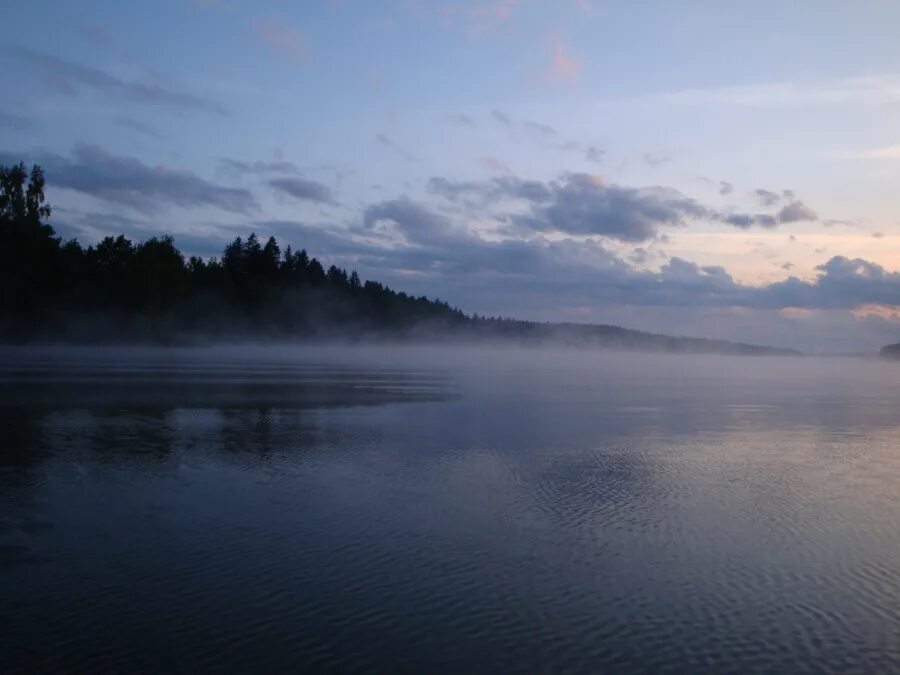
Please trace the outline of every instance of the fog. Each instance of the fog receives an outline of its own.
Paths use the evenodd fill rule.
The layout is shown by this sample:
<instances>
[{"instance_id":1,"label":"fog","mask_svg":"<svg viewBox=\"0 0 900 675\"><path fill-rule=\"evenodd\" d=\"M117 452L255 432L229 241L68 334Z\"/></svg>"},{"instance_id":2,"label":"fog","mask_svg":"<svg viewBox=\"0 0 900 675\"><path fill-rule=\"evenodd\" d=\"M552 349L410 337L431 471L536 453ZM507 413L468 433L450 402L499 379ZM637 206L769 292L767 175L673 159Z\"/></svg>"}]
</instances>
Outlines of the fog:
<instances>
[{"instance_id":1,"label":"fog","mask_svg":"<svg viewBox=\"0 0 900 675\"><path fill-rule=\"evenodd\" d=\"M204 346L8 346L0 349L1 392L6 404L53 402L64 405L108 399L125 403L155 402L174 406L265 405L286 407L449 396L463 388L504 395L511 385L516 396L529 388L553 386L562 398L577 398L582 387L601 390L605 400L701 398L738 401L775 400L802 391L871 397L890 396L900 389L895 365L875 358L848 357L742 356L683 353L677 354L482 342L422 343L380 341L347 343L233 343Z\"/></svg>"}]
</instances>

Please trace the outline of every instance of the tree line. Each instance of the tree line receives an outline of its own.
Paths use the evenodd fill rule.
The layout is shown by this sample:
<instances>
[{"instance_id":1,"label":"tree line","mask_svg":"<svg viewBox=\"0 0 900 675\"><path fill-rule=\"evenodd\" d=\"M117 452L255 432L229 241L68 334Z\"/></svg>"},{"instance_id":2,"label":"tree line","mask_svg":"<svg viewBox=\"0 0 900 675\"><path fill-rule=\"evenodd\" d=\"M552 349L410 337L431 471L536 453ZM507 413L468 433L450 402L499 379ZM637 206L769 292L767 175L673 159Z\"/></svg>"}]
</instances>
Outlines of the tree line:
<instances>
[{"instance_id":1,"label":"tree line","mask_svg":"<svg viewBox=\"0 0 900 675\"><path fill-rule=\"evenodd\" d=\"M85 247L75 239L63 240L48 223L52 210L45 200L45 177L39 165L29 171L21 164L0 168L0 334L5 339L134 338L165 339L188 333L296 335L390 333L457 328L473 319L444 302L397 292L376 281L362 281L357 273L332 265L327 268L304 250L282 249L273 236L263 242L254 234L237 238L226 246L220 257L204 258L182 255L171 236L158 236L136 243L122 235L105 237L99 243Z\"/></svg>"},{"instance_id":2,"label":"tree line","mask_svg":"<svg viewBox=\"0 0 900 675\"><path fill-rule=\"evenodd\" d=\"M540 343L675 352L711 352L741 354L784 354L790 351L722 341L663 336L606 325L558 324L469 315L441 301L395 291L376 281L362 281L357 273L332 265L326 268L304 250L282 249L273 236L263 242L254 234L233 239L218 258L184 257L169 235L134 243L123 235L105 237L99 243L85 247L75 239L63 240L48 223L52 209L45 203L43 171L36 165L29 172L23 164L0 168L0 341L172 341L180 339L246 337L260 338L333 337L351 338L366 336L487 339L528 344Z\"/></svg>"}]
</instances>

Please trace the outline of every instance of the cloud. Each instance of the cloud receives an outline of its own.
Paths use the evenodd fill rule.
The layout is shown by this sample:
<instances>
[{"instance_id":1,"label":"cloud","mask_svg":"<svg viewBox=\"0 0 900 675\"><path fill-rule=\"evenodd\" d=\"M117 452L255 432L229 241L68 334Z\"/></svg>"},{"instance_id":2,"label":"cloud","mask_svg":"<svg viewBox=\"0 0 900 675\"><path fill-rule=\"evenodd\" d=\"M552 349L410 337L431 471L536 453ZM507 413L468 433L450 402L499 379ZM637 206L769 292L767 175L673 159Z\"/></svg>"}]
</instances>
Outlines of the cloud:
<instances>
[{"instance_id":1,"label":"cloud","mask_svg":"<svg viewBox=\"0 0 900 675\"><path fill-rule=\"evenodd\" d=\"M669 157L665 155L659 155L647 152L649 153L643 153L642 158L645 163L650 166L655 167L659 166L670 161Z\"/></svg>"},{"instance_id":2,"label":"cloud","mask_svg":"<svg viewBox=\"0 0 900 675\"><path fill-rule=\"evenodd\" d=\"M103 47L108 47L114 43L113 36L101 25L90 23L79 23L74 26L73 31L87 41L96 46Z\"/></svg>"},{"instance_id":3,"label":"cloud","mask_svg":"<svg viewBox=\"0 0 900 675\"><path fill-rule=\"evenodd\" d=\"M453 2L433 3L429 1L422 3L411 0L407 0L403 5L409 10L427 18L436 17L444 27L463 29L470 37L479 37L495 30L507 23L511 18L515 9L519 6L521 0L457 0Z\"/></svg>"},{"instance_id":4,"label":"cloud","mask_svg":"<svg viewBox=\"0 0 900 675\"><path fill-rule=\"evenodd\" d=\"M784 190L781 195L767 190L757 189L753 194L763 206L774 206L789 200L776 213L770 214L726 213L718 214L716 219L742 229L749 229L755 226L771 229L783 224L818 220L818 215L801 201L797 200L792 190Z\"/></svg>"},{"instance_id":5,"label":"cloud","mask_svg":"<svg viewBox=\"0 0 900 675\"><path fill-rule=\"evenodd\" d=\"M253 195L247 190L221 186L209 182L190 172L147 166L137 159L112 155L95 145L77 144L73 150L71 159L50 153L40 153L33 159L45 169L48 185L70 189L104 201L126 206L147 214L159 212L170 206L185 208L212 207L227 211L247 214L256 211L258 207ZM18 161L12 153L0 153L0 162Z\"/></svg>"},{"instance_id":6,"label":"cloud","mask_svg":"<svg viewBox=\"0 0 900 675\"><path fill-rule=\"evenodd\" d=\"M865 159L900 159L900 144L873 149L855 155L855 157Z\"/></svg>"},{"instance_id":7,"label":"cloud","mask_svg":"<svg viewBox=\"0 0 900 675\"><path fill-rule=\"evenodd\" d=\"M188 93L171 90L157 84L124 80L97 69L61 59L26 47L17 46L4 48L4 52L41 72L45 81L61 92L72 95L82 90L91 90L135 103L215 113L225 114L224 109L218 104Z\"/></svg>"},{"instance_id":8,"label":"cloud","mask_svg":"<svg viewBox=\"0 0 900 675\"><path fill-rule=\"evenodd\" d=\"M817 267L818 277L813 281L803 281L795 277L760 288L754 293L749 293L750 299L756 306L773 308L798 307L817 309L851 309L866 305L900 306L900 273L888 271L878 264L859 258L850 259L843 256L834 256L825 263Z\"/></svg>"},{"instance_id":9,"label":"cloud","mask_svg":"<svg viewBox=\"0 0 900 675\"><path fill-rule=\"evenodd\" d=\"M677 106L703 107L714 106L738 106L758 108L807 107L845 105L881 105L897 103L900 99L900 74L886 74L882 75L801 82L784 81L720 87L688 89L651 95L640 99L641 104L661 104Z\"/></svg>"},{"instance_id":10,"label":"cloud","mask_svg":"<svg viewBox=\"0 0 900 675\"><path fill-rule=\"evenodd\" d=\"M520 4L520 0L481 0L468 9L468 30L473 33L480 34L492 29L508 21L512 15L514 9Z\"/></svg>"},{"instance_id":11,"label":"cloud","mask_svg":"<svg viewBox=\"0 0 900 675\"><path fill-rule=\"evenodd\" d=\"M772 206L780 202L781 198L779 194L763 189L755 189L754 194L758 201L764 206Z\"/></svg>"},{"instance_id":12,"label":"cloud","mask_svg":"<svg viewBox=\"0 0 900 675\"><path fill-rule=\"evenodd\" d=\"M489 181L455 181L441 177L432 177L427 185L429 191L451 201L479 210L479 214L529 230L541 232L561 232L577 235L598 235L629 242L639 242L660 236L660 228L678 226L697 220L722 223L742 229L757 227L771 229L783 224L818 220L818 215L788 191L783 192L792 199L775 213L754 213L722 212L702 204L672 188L662 186L632 187L610 184L591 174L570 172L549 183L521 179L509 174ZM527 210L510 208L510 201L523 203Z\"/></svg>"},{"instance_id":13,"label":"cloud","mask_svg":"<svg viewBox=\"0 0 900 675\"><path fill-rule=\"evenodd\" d=\"M24 131L33 127L34 121L22 115L8 111L0 110L0 127L7 127L19 131Z\"/></svg>"},{"instance_id":14,"label":"cloud","mask_svg":"<svg viewBox=\"0 0 900 675\"><path fill-rule=\"evenodd\" d=\"M504 199L523 200L527 202L544 202L549 200L551 196L551 190L542 181L524 180L514 176L501 176L486 182L478 181L454 181L441 177L432 177L426 185L429 191L454 202L459 202L467 198L475 198L485 205L498 202Z\"/></svg>"},{"instance_id":15,"label":"cloud","mask_svg":"<svg viewBox=\"0 0 900 675\"><path fill-rule=\"evenodd\" d=\"M569 173L549 184L549 200L534 200L530 214L513 219L517 223L539 231L555 231L584 235L599 235L630 242L644 241L657 235L659 227L682 225L686 218L702 218L709 214L708 210L697 202L673 189L660 187L634 188L608 184L592 175L580 173Z\"/></svg>"},{"instance_id":16,"label":"cloud","mask_svg":"<svg viewBox=\"0 0 900 675\"><path fill-rule=\"evenodd\" d=\"M494 173L512 174L512 171L509 166L498 158L493 156L486 156L479 158L478 163L483 167Z\"/></svg>"},{"instance_id":17,"label":"cloud","mask_svg":"<svg viewBox=\"0 0 900 675\"><path fill-rule=\"evenodd\" d=\"M272 188L297 200L309 201L321 203L333 203L333 199L331 191L329 187L323 184L317 182L296 177L284 177L270 180L268 183Z\"/></svg>"},{"instance_id":18,"label":"cloud","mask_svg":"<svg viewBox=\"0 0 900 675\"><path fill-rule=\"evenodd\" d=\"M269 162L259 161L249 162L227 158L221 158L219 161L223 171L227 173L238 174L301 174L300 168L292 162L281 160Z\"/></svg>"},{"instance_id":19,"label":"cloud","mask_svg":"<svg viewBox=\"0 0 900 675\"><path fill-rule=\"evenodd\" d=\"M673 256L657 271L636 268L593 239L484 239L479 233L459 226L450 218L404 196L369 206L363 213L363 230L375 240L361 240L355 232L346 234L344 253L367 267L390 274L415 272L423 284L455 296L493 296L493 301L508 288L512 288L502 301L523 300L534 307L546 302L546 308L567 305L658 307L742 307L758 310L797 308L816 310L851 310L865 305L900 306L900 275L869 261L835 256L818 267L816 279L804 280L794 277L759 287L739 283L721 266L704 266ZM649 258L647 250L638 248L629 253L632 262L640 264ZM662 209L667 213L695 207L667 204ZM475 182L462 186L472 190L480 189ZM504 278L517 280L514 285L502 283ZM509 181L509 189L518 189L514 181Z\"/></svg>"},{"instance_id":20,"label":"cloud","mask_svg":"<svg viewBox=\"0 0 900 675\"><path fill-rule=\"evenodd\" d=\"M304 37L300 31L289 25L274 19L252 21L252 28L254 32L269 48L274 53L285 56L298 61L305 61L308 56L308 51Z\"/></svg>"},{"instance_id":21,"label":"cloud","mask_svg":"<svg viewBox=\"0 0 900 675\"><path fill-rule=\"evenodd\" d=\"M599 149L594 146L589 146L585 151L585 160L596 163L602 163L607 151Z\"/></svg>"},{"instance_id":22,"label":"cloud","mask_svg":"<svg viewBox=\"0 0 900 675\"><path fill-rule=\"evenodd\" d=\"M117 115L114 119L115 123L125 128L129 129L147 137L157 140L163 140L169 138L159 131L153 126L126 115Z\"/></svg>"},{"instance_id":23,"label":"cloud","mask_svg":"<svg viewBox=\"0 0 900 675\"><path fill-rule=\"evenodd\" d=\"M749 229L754 226L759 226L763 228L770 229L775 228L778 224L776 217L768 214L731 213L722 215L720 219L723 222L741 229Z\"/></svg>"},{"instance_id":24,"label":"cloud","mask_svg":"<svg viewBox=\"0 0 900 675\"><path fill-rule=\"evenodd\" d=\"M476 126L474 121L469 115L462 113L457 114L451 114L446 116L446 119L452 123L462 126L472 128Z\"/></svg>"},{"instance_id":25,"label":"cloud","mask_svg":"<svg viewBox=\"0 0 900 675\"><path fill-rule=\"evenodd\" d=\"M506 114L501 111L495 109L491 111L492 117L497 121L505 126L511 126L512 122L511 118Z\"/></svg>"},{"instance_id":26,"label":"cloud","mask_svg":"<svg viewBox=\"0 0 900 675\"><path fill-rule=\"evenodd\" d=\"M522 126L526 128L537 132L545 136L551 136L556 135L556 130L552 127L550 125L534 121L527 120L522 122Z\"/></svg>"},{"instance_id":27,"label":"cloud","mask_svg":"<svg viewBox=\"0 0 900 675\"><path fill-rule=\"evenodd\" d=\"M733 185L729 182L725 181L719 181L719 189L718 191L720 195L728 195L732 193L734 189Z\"/></svg>"},{"instance_id":28,"label":"cloud","mask_svg":"<svg viewBox=\"0 0 900 675\"><path fill-rule=\"evenodd\" d=\"M383 133L378 133L376 136L377 141L384 146L389 148L408 161L413 162L417 162L418 158Z\"/></svg>"},{"instance_id":29,"label":"cloud","mask_svg":"<svg viewBox=\"0 0 900 675\"><path fill-rule=\"evenodd\" d=\"M793 201L781 208L776 216L778 222L784 224L805 221L813 221L818 220L818 216L815 212L800 201Z\"/></svg>"},{"instance_id":30,"label":"cloud","mask_svg":"<svg viewBox=\"0 0 900 675\"><path fill-rule=\"evenodd\" d=\"M367 208L363 215L363 223L366 228L371 229L381 222L391 222L409 242L418 243L452 242L458 239L458 230L449 219L428 209L422 205L412 201L405 197L400 198L373 205Z\"/></svg>"},{"instance_id":31,"label":"cloud","mask_svg":"<svg viewBox=\"0 0 900 675\"><path fill-rule=\"evenodd\" d=\"M581 69L581 60L570 55L568 47L559 40L555 38L550 41L548 48L549 52L549 62L542 72L543 80L550 83L570 84L577 78Z\"/></svg>"},{"instance_id":32,"label":"cloud","mask_svg":"<svg viewBox=\"0 0 900 675\"><path fill-rule=\"evenodd\" d=\"M561 232L576 235L599 235L628 242L641 242L657 236L660 227L683 225L686 219L710 217L714 214L701 204L671 188L658 187L634 188L605 183L596 176L582 173L565 173L558 180L547 183L508 176L496 178L487 182L456 182L440 177L432 178L428 184L429 190L452 201L463 202L468 198L475 204L484 206L510 200L523 202L528 208L524 214L518 211L496 213L495 217L524 229L539 232Z\"/></svg>"}]
</instances>

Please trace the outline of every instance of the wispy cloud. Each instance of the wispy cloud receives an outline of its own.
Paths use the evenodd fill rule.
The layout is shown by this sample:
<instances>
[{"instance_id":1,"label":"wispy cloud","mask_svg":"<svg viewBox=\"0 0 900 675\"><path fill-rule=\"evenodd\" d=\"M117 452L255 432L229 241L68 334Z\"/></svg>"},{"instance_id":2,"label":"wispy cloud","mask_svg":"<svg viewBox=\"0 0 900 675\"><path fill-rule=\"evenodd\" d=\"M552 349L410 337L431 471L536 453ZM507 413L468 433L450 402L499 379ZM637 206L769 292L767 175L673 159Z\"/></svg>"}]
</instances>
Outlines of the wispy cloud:
<instances>
[{"instance_id":1,"label":"wispy cloud","mask_svg":"<svg viewBox=\"0 0 900 675\"><path fill-rule=\"evenodd\" d=\"M501 111L495 109L491 111L492 117L498 122L506 126L511 126L512 122L511 118L505 113Z\"/></svg>"},{"instance_id":2,"label":"wispy cloud","mask_svg":"<svg viewBox=\"0 0 900 675\"><path fill-rule=\"evenodd\" d=\"M556 135L556 130L551 126L547 124L529 120L522 121L522 126L533 131L535 131L544 136L552 136Z\"/></svg>"},{"instance_id":3,"label":"wispy cloud","mask_svg":"<svg viewBox=\"0 0 900 675\"><path fill-rule=\"evenodd\" d=\"M423 19L436 21L447 28L458 29L473 37L478 37L494 31L504 25L511 19L521 0L457 0L441 2L430 0L405 0L403 6L410 13Z\"/></svg>"},{"instance_id":4,"label":"wispy cloud","mask_svg":"<svg viewBox=\"0 0 900 675\"><path fill-rule=\"evenodd\" d=\"M652 167L657 167L670 161L670 158L666 155L658 154L647 152L642 155L643 161L648 165Z\"/></svg>"},{"instance_id":5,"label":"wispy cloud","mask_svg":"<svg viewBox=\"0 0 900 675\"><path fill-rule=\"evenodd\" d=\"M137 119L124 115L119 115L114 118L115 123L122 127L138 133L144 136L157 140L161 140L169 138L153 126Z\"/></svg>"},{"instance_id":6,"label":"wispy cloud","mask_svg":"<svg viewBox=\"0 0 900 675\"><path fill-rule=\"evenodd\" d=\"M803 82L793 81L782 81L704 88L697 88L653 94L640 98L641 103L653 102L679 106L708 106L721 105L766 108L835 105L878 105L900 102L900 74L877 75Z\"/></svg>"},{"instance_id":7,"label":"wispy cloud","mask_svg":"<svg viewBox=\"0 0 900 675\"><path fill-rule=\"evenodd\" d=\"M395 141L387 136L383 133L376 133L376 140L382 145L394 151L408 161L413 162L417 162L418 158Z\"/></svg>"},{"instance_id":8,"label":"wispy cloud","mask_svg":"<svg viewBox=\"0 0 900 675\"><path fill-rule=\"evenodd\" d=\"M14 129L18 131L22 131L34 127L34 122L27 117L10 111L0 110L0 127L6 127Z\"/></svg>"},{"instance_id":9,"label":"wispy cloud","mask_svg":"<svg viewBox=\"0 0 900 675\"><path fill-rule=\"evenodd\" d=\"M568 46L556 37L552 37L549 41L547 46L548 56L548 62L539 74L539 80L549 84L571 84L577 79L581 69L581 60L571 55Z\"/></svg>"},{"instance_id":10,"label":"wispy cloud","mask_svg":"<svg viewBox=\"0 0 900 675\"><path fill-rule=\"evenodd\" d=\"M158 84L123 79L101 70L63 59L25 47L3 48L3 53L40 72L45 82L59 91L72 95L84 90L90 90L136 103L168 107L186 110L194 110L224 114L222 106L193 94L170 89Z\"/></svg>"},{"instance_id":11,"label":"wispy cloud","mask_svg":"<svg viewBox=\"0 0 900 675\"><path fill-rule=\"evenodd\" d=\"M479 35L494 29L508 21L511 17L514 9L520 4L520 0L489 0L474 3L464 8L462 12L464 22L466 29L470 34Z\"/></svg>"},{"instance_id":12,"label":"wispy cloud","mask_svg":"<svg viewBox=\"0 0 900 675\"><path fill-rule=\"evenodd\" d=\"M220 158L220 169L223 173L240 175L243 174L301 174L300 168L292 162L281 159L274 161L259 161L249 162L228 158Z\"/></svg>"},{"instance_id":13,"label":"wispy cloud","mask_svg":"<svg viewBox=\"0 0 900 675\"><path fill-rule=\"evenodd\" d=\"M333 199L331 191L329 187L323 184L313 181L297 177L283 177L270 180L268 183L271 187L280 193L301 201L308 201L320 203L333 203Z\"/></svg>"},{"instance_id":14,"label":"wispy cloud","mask_svg":"<svg viewBox=\"0 0 900 675\"><path fill-rule=\"evenodd\" d=\"M71 159L52 153L38 153L33 159L45 169L48 185L66 188L111 203L127 206L146 214L161 212L167 207L174 206L185 208L212 207L232 212L249 213L256 211L258 206L252 194L244 189L226 187L212 183L191 172L148 166L136 158L113 155L94 145L79 144L74 147ZM0 153L0 163L11 163L19 160L10 153Z\"/></svg>"},{"instance_id":15,"label":"wispy cloud","mask_svg":"<svg viewBox=\"0 0 900 675\"><path fill-rule=\"evenodd\" d=\"M854 156L857 158L866 159L900 159L900 144L867 150Z\"/></svg>"},{"instance_id":16,"label":"wispy cloud","mask_svg":"<svg viewBox=\"0 0 900 675\"><path fill-rule=\"evenodd\" d=\"M299 61L305 61L308 56L308 48L303 34L296 28L276 19L272 19L256 20L252 23L253 32L275 53Z\"/></svg>"},{"instance_id":17,"label":"wispy cloud","mask_svg":"<svg viewBox=\"0 0 900 675\"><path fill-rule=\"evenodd\" d=\"M464 113L460 113L456 114L450 114L445 117L451 123L461 126L472 128L476 127L474 120L468 115Z\"/></svg>"}]
</instances>

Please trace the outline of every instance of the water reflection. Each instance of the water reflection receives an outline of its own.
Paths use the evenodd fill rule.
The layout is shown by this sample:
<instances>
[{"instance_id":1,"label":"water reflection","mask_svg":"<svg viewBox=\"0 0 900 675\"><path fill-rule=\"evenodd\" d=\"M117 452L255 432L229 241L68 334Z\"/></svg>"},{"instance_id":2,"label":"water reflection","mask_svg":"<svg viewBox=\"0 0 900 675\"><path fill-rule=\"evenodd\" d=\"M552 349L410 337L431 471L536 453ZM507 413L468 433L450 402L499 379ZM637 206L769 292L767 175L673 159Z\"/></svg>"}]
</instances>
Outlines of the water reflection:
<instances>
[{"instance_id":1,"label":"water reflection","mask_svg":"<svg viewBox=\"0 0 900 675\"><path fill-rule=\"evenodd\" d=\"M900 464L895 413L900 393L889 376L864 370L822 372L807 364L724 373L665 360L516 362L495 354L438 368L433 358L387 355L381 363L311 366L300 361L265 363L120 362L106 370L52 367L39 374L7 371L6 406L0 409L0 579L7 604L0 646L15 670L195 670L199 669L564 671L653 670L894 670L900 662ZM63 387L58 393L34 395L40 377ZM36 383L13 401L14 378Z\"/></svg>"}]
</instances>

